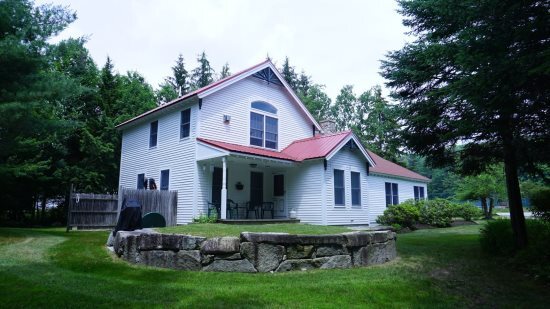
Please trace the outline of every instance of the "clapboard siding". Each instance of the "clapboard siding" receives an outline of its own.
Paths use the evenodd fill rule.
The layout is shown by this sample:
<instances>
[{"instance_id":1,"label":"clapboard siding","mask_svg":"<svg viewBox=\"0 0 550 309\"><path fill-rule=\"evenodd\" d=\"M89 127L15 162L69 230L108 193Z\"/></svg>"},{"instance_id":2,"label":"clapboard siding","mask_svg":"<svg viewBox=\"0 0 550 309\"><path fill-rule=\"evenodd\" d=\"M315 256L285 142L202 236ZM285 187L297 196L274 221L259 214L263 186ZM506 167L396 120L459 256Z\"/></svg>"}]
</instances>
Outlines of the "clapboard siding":
<instances>
[{"instance_id":1,"label":"clapboard siding","mask_svg":"<svg viewBox=\"0 0 550 309\"><path fill-rule=\"evenodd\" d=\"M267 102L275 106L278 110L277 116L279 129L278 150L282 150L294 140L312 137L312 122L308 120L304 113L291 99L283 87L268 83L253 77L248 77L215 93L203 98L200 123L199 137L249 146L250 103L257 100ZM232 116L229 124L223 123L223 115Z\"/></svg>"},{"instance_id":2,"label":"clapboard siding","mask_svg":"<svg viewBox=\"0 0 550 309\"><path fill-rule=\"evenodd\" d=\"M398 183L398 195L400 203L408 199L414 199L414 186L420 186L424 187L425 195L426 199L428 197L427 188L427 184L423 182L417 182L372 174L368 179L368 193L370 209L369 218L370 216L370 223L375 223L378 216L383 214L384 210L386 209L385 188L385 182Z\"/></svg>"},{"instance_id":3,"label":"clapboard siding","mask_svg":"<svg viewBox=\"0 0 550 309\"><path fill-rule=\"evenodd\" d=\"M368 210L369 206L368 199L368 186L366 168L366 160L358 149L351 150L347 147L344 147L328 161L327 168L325 172L326 185L326 202L327 220L326 224L330 225L361 224L369 224ZM339 169L344 170L345 192L345 206L335 206L334 197L334 169ZM351 206L351 172L360 172L361 198L361 206Z\"/></svg>"},{"instance_id":4,"label":"clapboard siding","mask_svg":"<svg viewBox=\"0 0 550 309\"><path fill-rule=\"evenodd\" d=\"M290 211L293 207L297 213L297 217L302 223L319 224L323 224L322 211L322 181L320 176L320 172L323 168L322 160L314 160L316 161L304 162L288 172L289 177L285 179L288 183L286 192L287 204Z\"/></svg>"},{"instance_id":5,"label":"clapboard siding","mask_svg":"<svg viewBox=\"0 0 550 309\"><path fill-rule=\"evenodd\" d=\"M119 186L130 188L136 188L138 174L145 173L146 178L153 177L159 187L161 170L169 169L169 190L178 190L177 224L191 222L193 216L194 194L194 182L196 171L195 154L197 113L198 107L195 103L191 108L191 130L190 137L180 140L180 111L190 106L179 109L152 119L148 122L134 126L123 131ZM149 149L149 134L150 122L159 120L157 147Z\"/></svg>"}]
</instances>

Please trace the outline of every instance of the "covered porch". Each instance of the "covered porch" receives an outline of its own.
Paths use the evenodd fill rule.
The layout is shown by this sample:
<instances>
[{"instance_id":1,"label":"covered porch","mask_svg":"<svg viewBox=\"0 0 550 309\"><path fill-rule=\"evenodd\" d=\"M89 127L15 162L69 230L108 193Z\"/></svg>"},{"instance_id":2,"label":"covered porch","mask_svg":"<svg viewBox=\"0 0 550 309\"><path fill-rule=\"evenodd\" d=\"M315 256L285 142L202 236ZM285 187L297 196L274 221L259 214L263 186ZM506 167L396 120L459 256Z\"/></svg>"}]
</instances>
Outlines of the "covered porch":
<instances>
[{"instance_id":1,"label":"covered porch","mask_svg":"<svg viewBox=\"0 0 550 309\"><path fill-rule=\"evenodd\" d=\"M203 196L205 198L201 212L210 216L216 214L221 222L234 224L256 222L263 223L292 222L299 221L290 219L290 208L287 202L286 195L287 191L286 180L295 164L289 160L261 156L220 149L211 145L199 144L197 159Z\"/></svg>"}]
</instances>

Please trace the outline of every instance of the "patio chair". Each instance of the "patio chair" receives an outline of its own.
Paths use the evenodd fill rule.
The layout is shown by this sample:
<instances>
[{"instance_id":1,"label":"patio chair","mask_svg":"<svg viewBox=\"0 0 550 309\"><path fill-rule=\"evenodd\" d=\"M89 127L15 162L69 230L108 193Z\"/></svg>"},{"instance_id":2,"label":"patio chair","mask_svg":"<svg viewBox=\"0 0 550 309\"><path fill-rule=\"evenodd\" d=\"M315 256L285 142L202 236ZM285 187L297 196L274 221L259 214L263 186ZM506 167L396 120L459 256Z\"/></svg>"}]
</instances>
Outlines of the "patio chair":
<instances>
[{"instance_id":1,"label":"patio chair","mask_svg":"<svg viewBox=\"0 0 550 309\"><path fill-rule=\"evenodd\" d=\"M265 211L270 212L271 216L271 219L274 219L274 203L272 202L264 202L262 203L261 214L261 218L264 219L265 219Z\"/></svg>"},{"instance_id":2,"label":"patio chair","mask_svg":"<svg viewBox=\"0 0 550 309\"><path fill-rule=\"evenodd\" d=\"M248 201L246 205L247 205L246 210L246 219L250 218L249 217L250 212L254 212L255 216L255 219L258 219L260 213L259 212L260 208L261 210L261 203L256 202L252 202Z\"/></svg>"},{"instance_id":3,"label":"patio chair","mask_svg":"<svg viewBox=\"0 0 550 309\"><path fill-rule=\"evenodd\" d=\"M220 217L221 208L221 204L216 202L207 202L208 204L208 216L209 218L211 216L211 212L215 210L217 215L218 220Z\"/></svg>"},{"instance_id":4,"label":"patio chair","mask_svg":"<svg viewBox=\"0 0 550 309\"><path fill-rule=\"evenodd\" d=\"M229 216L227 216L231 219L239 218L239 212L238 214L239 204L230 199L227 199L227 211ZM235 216L233 215L234 213L235 215Z\"/></svg>"}]
</instances>

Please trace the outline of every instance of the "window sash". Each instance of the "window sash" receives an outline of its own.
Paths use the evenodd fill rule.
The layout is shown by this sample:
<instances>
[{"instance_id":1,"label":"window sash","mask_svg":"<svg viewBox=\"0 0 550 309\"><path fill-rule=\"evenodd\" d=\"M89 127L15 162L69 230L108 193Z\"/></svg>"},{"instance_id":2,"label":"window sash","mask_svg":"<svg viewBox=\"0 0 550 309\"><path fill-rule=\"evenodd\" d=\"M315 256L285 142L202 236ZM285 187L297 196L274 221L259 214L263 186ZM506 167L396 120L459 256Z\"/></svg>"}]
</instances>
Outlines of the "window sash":
<instances>
[{"instance_id":1,"label":"window sash","mask_svg":"<svg viewBox=\"0 0 550 309\"><path fill-rule=\"evenodd\" d=\"M340 206L344 206L345 204L345 188L344 171L342 170L334 169L334 199L335 205Z\"/></svg>"},{"instance_id":2,"label":"window sash","mask_svg":"<svg viewBox=\"0 0 550 309\"><path fill-rule=\"evenodd\" d=\"M351 172L351 184L352 202L352 206L360 206L361 204L361 194L360 177L360 173L358 172Z\"/></svg>"},{"instance_id":3,"label":"window sash","mask_svg":"<svg viewBox=\"0 0 550 309\"><path fill-rule=\"evenodd\" d=\"M138 174L137 177L137 189L144 189L145 175L145 174L141 173L143 174Z\"/></svg>"},{"instance_id":4,"label":"window sash","mask_svg":"<svg viewBox=\"0 0 550 309\"><path fill-rule=\"evenodd\" d=\"M158 121L153 121L155 122L151 122L150 127L150 135L149 146L150 148L155 147L157 146L158 128Z\"/></svg>"},{"instance_id":5,"label":"window sash","mask_svg":"<svg viewBox=\"0 0 550 309\"><path fill-rule=\"evenodd\" d=\"M278 149L278 119L276 118L253 112L251 112L250 117L250 144L256 146L264 147L274 149Z\"/></svg>"},{"instance_id":6,"label":"window sash","mask_svg":"<svg viewBox=\"0 0 550 309\"><path fill-rule=\"evenodd\" d=\"M191 113L191 109L187 109L181 112L180 131L180 138L182 138L189 137L190 133Z\"/></svg>"},{"instance_id":7,"label":"window sash","mask_svg":"<svg viewBox=\"0 0 550 309\"><path fill-rule=\"evenodd\" d=\"M385 185L386 201L386 205L395 205L399 204L398 191L398 185L399 184L395 183L386 182Z\"/></svg>"},{"instance_id":8,"label":"window sash","mask_svg":"<svg viewBox=\"0 0 550 309\"><path fill-rule=\"evenodd\" d=\"M272 117L266 116L265 117L265 147L275 149L277 149L278 135L278 119Z\"/></svg>"},{"instance_id":9,"label":"window sash","mask_svg":"<svg viewBox=\"0 0 550 309\"><path fill-rule=\"evenodd\" d=\"M424 187L420 186L414 186L414 199L417 201L421 199L424 199Z\"/></svg>"},{"instance_id":10,"label":"window sash","mask_svg":"<svg viewBox=\"0 0 550 309\"><path fill-rule=\"evenodd\" d=\"M264 115L259 114L257 113L251 112L250 121L250 144L253 145L263 147L264 127Z\"/></svg>"},{"instance_id":11,"label":"window sash","mask_svg":"<svg viewBox=\"0 0 550 309\"><path fill-rule=\"evenodd\" d=\"M168 190L169 186L169 170L162 170L161 173L160 190Z\"/></svg>"}]
</instances>

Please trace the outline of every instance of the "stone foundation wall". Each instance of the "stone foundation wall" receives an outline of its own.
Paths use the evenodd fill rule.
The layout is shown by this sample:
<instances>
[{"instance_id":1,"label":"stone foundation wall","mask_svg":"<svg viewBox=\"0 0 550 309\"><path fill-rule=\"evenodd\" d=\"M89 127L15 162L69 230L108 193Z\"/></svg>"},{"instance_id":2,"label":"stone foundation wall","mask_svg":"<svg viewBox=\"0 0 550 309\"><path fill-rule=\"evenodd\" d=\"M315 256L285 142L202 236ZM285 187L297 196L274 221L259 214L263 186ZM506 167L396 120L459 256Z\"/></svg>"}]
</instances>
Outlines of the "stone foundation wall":
<instances>
[{"instance_id":1,"label":"stone foundation wall","mask_svg":"<svg viewBox=\"0 0 550 309\"><path fill-rule=\"evenodd\" d=\"M157 233L153 231L140 230L131 232L118 231L113 242L114 251L118 256L131 263L183 270L229 272L280 272L297 270L347 268L380 264L396 258L396 236L392 231L357 232L329 235L295 235L283 233L254 233L244 232L238 237L205 238L187 235Z\"/></svg>"}]
</instances>

